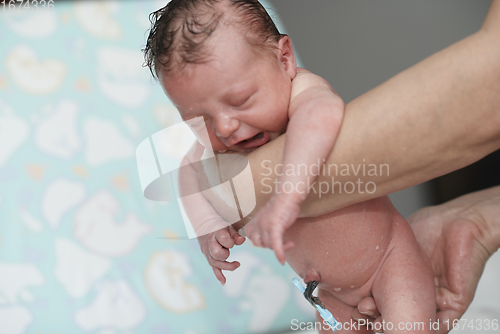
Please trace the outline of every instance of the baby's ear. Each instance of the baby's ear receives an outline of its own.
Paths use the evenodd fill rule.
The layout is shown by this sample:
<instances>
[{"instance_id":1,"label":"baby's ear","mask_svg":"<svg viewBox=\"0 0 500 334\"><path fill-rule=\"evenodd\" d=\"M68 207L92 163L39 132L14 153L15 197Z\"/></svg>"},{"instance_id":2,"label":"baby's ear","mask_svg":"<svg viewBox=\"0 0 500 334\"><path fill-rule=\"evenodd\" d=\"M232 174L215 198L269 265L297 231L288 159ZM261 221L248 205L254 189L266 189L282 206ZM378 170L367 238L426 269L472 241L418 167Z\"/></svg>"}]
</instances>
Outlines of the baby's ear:
<instances>
[{"instance_id":1,"label":"baby's ear","mask_svg":"<svg viewBox=\"0 0 500 334\"><path fill-rule=\"evenodd\" d=\"M295 78L297 71L297 64L290 37L287 35L282 35L278 42L277 47L280 52L278 52L278 58L279 62L283 65L285 70L292 80Z\"/></svg>"}]
</instances>

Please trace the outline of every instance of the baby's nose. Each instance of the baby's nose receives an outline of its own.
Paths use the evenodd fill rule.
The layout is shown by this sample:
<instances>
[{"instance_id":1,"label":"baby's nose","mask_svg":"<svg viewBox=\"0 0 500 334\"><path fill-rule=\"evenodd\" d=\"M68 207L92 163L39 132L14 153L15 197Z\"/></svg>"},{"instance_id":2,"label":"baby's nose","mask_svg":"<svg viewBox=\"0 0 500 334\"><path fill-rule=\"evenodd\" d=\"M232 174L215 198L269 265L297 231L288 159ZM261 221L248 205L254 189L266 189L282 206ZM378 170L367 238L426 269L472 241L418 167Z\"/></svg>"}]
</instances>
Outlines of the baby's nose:
<instances>
[{"instance_id":1,"label":"baby's nose","mask_svg":"<svg viewBox=\"0 0 500 334\"><path fill-rule=\"evenodd\" d=\"M215 130L218 137L222 139L230 137L239 127L240 126L240 122L236 119L225 115L220 115L216 120L216 125L215 123L216 128Z\"/></svg>"}]
</instances>

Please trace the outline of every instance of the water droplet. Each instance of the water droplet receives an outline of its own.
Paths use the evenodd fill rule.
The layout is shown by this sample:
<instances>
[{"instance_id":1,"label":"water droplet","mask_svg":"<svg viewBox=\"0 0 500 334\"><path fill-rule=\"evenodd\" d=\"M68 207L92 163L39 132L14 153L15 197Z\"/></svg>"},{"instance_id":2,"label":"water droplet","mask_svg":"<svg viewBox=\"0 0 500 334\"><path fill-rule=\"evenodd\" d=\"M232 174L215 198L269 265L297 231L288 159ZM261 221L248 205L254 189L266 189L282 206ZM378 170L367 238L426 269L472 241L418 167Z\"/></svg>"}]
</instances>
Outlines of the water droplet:
<instances>
[{"instance_id":1,"label":"water droplet","mask_svg":"<svg viewBox=\"0 0 500 334\"><path fill-rule=\"evenodd\" d=\"M380 249L379 248L378 244L376 247L376 250Z\"/></svg>"},{"instance_id":2,"label":"water droplet","mask_svg":"<svg viewBox=\"0 0 500 334\"><path fill-rule=\"evenodd\" d=\"M351 285L350 287L352 290L355 286L356 285Z\"/></svg>"},{"instance_id":3,"label":"water droplet","mask_svg":"<svg viewBox=\"0 0 500 334\"><path fill-rule=\"evenodd\" d=\"M326 255L327 254L330 252L326 251Z\"/></svg>"},{"instance_id":4,"label":"water droplet","mask_svg":"<svg viewBox=\"0 0 500 334\"><path fill-rule=\"evenodd\" d=\"M411 301L415 304L416 304L416 301L414 300Z\"/></svg>"},{"instance_id":5,"label":"water droplet","mask_svg":"<svg viewBox=\"0 0 500 334\"><path fill-rule=\"evenodd\" d=\"M341 291L341 290L340 286L339 288L335 288L333 289L337 292Z\"/></svg>"}]
</instances>

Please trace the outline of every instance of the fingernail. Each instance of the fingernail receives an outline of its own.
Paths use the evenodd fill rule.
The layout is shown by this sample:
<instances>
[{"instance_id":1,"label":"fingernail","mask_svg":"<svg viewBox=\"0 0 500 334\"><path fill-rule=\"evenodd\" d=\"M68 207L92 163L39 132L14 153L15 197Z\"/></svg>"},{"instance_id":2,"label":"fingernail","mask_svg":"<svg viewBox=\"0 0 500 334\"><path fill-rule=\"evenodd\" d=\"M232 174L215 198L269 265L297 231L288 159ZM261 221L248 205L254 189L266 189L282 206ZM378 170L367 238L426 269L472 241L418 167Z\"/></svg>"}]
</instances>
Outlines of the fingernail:
<instances>
[{"instance_id":1,"label":"fingernail","mask_svg":"<svg viewBox=\"0 0 500 334\"><path fill-rule=\"evenodd\" d=\"M359 311L360 314L372 316L375 314L371 311L369 311L363 312Z\"/></svg>"}]
</instances>

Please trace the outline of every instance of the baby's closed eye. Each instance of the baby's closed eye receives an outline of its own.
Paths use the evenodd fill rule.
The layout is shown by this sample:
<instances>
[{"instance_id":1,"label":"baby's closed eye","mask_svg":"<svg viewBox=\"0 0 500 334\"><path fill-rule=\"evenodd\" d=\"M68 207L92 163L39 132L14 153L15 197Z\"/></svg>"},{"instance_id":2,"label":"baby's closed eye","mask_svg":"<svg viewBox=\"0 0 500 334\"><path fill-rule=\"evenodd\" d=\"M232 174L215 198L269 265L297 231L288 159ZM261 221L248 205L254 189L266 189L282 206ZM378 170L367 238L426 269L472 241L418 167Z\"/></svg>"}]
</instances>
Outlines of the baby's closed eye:
<instances>
[{"instance_id":1,"label":"baby's closed eye","mask_svg":"<svg viewBox=\"0 0 500 334\"><path fill-rule=\"evenodd\" d=\"M247 96L242 98L236 99L230 104L234 107L240 107L247 103L250 100L251 96Z\"/></svg>"}]
</instances>

